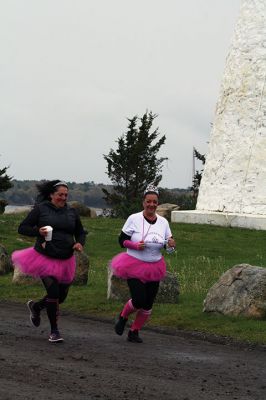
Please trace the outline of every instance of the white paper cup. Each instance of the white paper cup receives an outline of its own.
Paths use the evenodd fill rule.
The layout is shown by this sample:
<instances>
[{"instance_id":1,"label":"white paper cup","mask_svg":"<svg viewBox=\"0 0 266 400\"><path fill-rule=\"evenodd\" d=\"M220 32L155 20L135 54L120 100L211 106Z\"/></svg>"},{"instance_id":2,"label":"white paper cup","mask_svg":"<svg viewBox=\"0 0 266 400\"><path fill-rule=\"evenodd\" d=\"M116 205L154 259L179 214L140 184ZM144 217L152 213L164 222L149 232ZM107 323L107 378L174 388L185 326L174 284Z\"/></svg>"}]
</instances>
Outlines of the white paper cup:
<instances>
[{"instance_id":1,"label":"white paper cup","mask_svg":"<svg viewBox=\"0 0 266 400\"><path fill-rule=\"evenodd\" d=\"M47 241L51 241L52 239L52 234L53 228L50 226L46 226L43 228L46 228L47 234L45 236L45 240Z\"/></svg>"}]
</instances>

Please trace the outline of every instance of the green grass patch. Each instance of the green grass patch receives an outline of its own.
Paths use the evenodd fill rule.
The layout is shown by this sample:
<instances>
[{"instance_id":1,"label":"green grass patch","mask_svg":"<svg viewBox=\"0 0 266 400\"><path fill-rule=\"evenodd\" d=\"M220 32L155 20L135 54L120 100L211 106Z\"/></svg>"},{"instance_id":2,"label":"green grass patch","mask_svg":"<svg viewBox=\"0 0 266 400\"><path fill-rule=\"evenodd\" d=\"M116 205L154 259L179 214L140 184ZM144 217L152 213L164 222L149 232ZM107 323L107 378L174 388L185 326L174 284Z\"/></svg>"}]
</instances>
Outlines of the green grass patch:
<instances>
[{"instance_id":1,"label":"green grass patch","mask_svg":"<svg viewBox=\"0 0 266 400\"><path fill-rule=\"evenodd\" d=\"M155 304L152 317L148 325L194 330L230 337L240 340L266 344L266 320L256 320L203 313L202 308L203 301L210 287L217 281L221 274L236 264L245 263L265 267L266 261L265 231L259 231L203 225L177 224L171 224L172 231L177 243L177 250L175 254L165 256L169 271L177 274L180 285L180 296L178 304ZM113 317L118 313L122 305L119 301L107 301L107 265L111 258L120 251L117 239L124 221L120 219L109 219L99 218L95 219L83 218L83 223L88 232L85 250L90 259L88 286L72 286L66 302L61 306L67 310L90 315ZM21 236L17 232L17 228L24 215L18 214L0 215L0 243L5 247L10 255L12 251L33 245L34 240ZM41 285L15 285L11 283L12 275L0 276L0 300L7 300L25 303L28 298L38 298L42 296L44 291Z\"/></svg>"}]
</instances>

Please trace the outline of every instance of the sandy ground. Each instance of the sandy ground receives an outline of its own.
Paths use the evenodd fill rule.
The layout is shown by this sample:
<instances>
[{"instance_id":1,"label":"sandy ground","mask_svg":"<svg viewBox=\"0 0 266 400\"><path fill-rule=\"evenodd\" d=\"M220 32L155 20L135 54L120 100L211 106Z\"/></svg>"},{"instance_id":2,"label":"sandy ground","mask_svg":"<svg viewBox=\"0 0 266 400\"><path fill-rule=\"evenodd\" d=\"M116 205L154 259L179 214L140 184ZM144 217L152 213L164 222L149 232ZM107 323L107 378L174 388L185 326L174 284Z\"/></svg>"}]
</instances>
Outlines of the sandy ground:
<instances>
[{"instance_id":1,"label":"sandy ground","mask_svg":"<svg viewBox=\"0 0 266 400\"><path fill-rule=\"evenodd\" d=\"M24 305L11 303L0 303L0 400L81 400L96 399L151 400L155 399L166 400L178 399L183 400L220 400L224 399L237 400L266 400L266 346L255 347L222 341L217 338L211 341L192 334L181 332L164 332L148 329L142 331L143 344L137 344L126 342L126 334L120 338L114 332L112 322L104 321L63 313L60 319L60 325L65 341L61 344L52 344L47 341L48 323L45 313L40 328L33 328L29 321L27 309Z\"/></svg>"}]
</instances>

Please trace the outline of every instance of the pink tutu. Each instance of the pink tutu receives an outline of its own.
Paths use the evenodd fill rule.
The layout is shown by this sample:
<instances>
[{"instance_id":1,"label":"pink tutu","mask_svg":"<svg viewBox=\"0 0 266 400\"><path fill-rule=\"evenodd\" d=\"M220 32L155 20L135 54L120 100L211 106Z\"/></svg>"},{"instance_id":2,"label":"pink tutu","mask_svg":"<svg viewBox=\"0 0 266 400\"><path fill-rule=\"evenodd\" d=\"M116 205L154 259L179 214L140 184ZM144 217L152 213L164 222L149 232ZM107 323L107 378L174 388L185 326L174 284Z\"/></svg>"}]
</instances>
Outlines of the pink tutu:
<instances>
[{"instance_id":1,"label":"pink tutu","mask_svg":"<svg viewBox=\"0 0 266 400\"><path fill-rule=\"evenodd\" d=\"M140 280L144 283L150 281L158 281L162 280L165 276L166 272L166 265L165 261L163 257L158 261L154 262L146 262L135 258L129 255L125 251L115 256L111 261L110 266L109 266L115 276L123 279L136 278Z\"/></svg>"},{"instance_id":2,"label":"pink tutu","mask_svg":"<svg viewBox=\"0 0 266 400\"><path fill-rule=\"evenodd\" d=\"M72 282L74 278L76 266L76 263L74 255L67 259L56 259L48 257L39 253L32 247L21 250L15 251L12 254L12 259L13 265L19 269L23 273L31 276L37 278L43 278L47 276L52 276L56 278L59 283L65 283L67 284Z\"/></svg>"}]
</instances>

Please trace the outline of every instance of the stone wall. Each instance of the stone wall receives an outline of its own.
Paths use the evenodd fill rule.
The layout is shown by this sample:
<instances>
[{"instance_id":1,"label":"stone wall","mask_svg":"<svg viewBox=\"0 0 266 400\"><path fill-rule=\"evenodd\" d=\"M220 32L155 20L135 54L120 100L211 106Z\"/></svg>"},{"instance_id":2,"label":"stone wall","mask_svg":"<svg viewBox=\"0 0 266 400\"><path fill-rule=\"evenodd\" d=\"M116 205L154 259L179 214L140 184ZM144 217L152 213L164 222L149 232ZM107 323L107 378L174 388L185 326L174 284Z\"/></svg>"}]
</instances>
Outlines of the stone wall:
<instances>
[{"instance_id":1,"label":"stone wall","mask_svg":"<svg viewBox=\"0 0 266 400\"><path fill-rule=\"evenodd\" d=\"M199 192L197 210L227 212L266 215L266 159L265 155L266 143L266 0L243 0L233 39L226 62L219 98L217 103L213 128L211 135L209 148L206 157L206 162Z\"/></svg>"}]
</instances>

